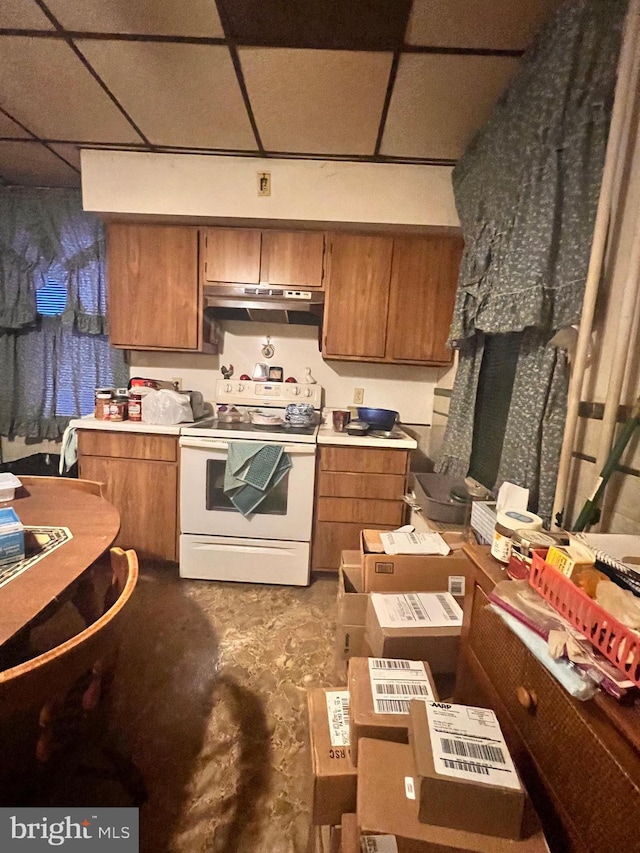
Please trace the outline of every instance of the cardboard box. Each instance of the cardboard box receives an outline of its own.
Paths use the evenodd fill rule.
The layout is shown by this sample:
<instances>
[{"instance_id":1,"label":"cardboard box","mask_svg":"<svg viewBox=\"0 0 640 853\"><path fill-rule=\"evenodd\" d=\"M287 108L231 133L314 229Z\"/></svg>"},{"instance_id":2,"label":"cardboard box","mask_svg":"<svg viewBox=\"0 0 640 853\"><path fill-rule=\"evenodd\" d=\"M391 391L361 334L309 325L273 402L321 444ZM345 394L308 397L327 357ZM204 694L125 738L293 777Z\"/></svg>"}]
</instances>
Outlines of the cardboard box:
<instances>
[{"instance_id":1,"label":"cardboard box","mask_svg":"<svg viewBox=\"0 0 640 853\"><path fill-rule=\"evenodd\" d=\"M346 691L319 688L308 691L308 709L313 785L311 820L314 825L326 825L339 824L343 813L354 811L356 794L356 771L350 756L348 721L348 695ZM334 710L329 711L328 700Z\"/></svg>"},{"instance_id":2,"label":"cardboard box","mask_svg":"<svg viewBox=\"0 0 640 853\"><path fill-rule=\"evenodd\" d=\"M408 622L397 627L389 627L381 625L376 608L378 599L383 598L395 599L399 597L392 594L372 594L369 600L366 619L365 641L374 657L428 661L432 674L455 673L460 640L461 624L452 624L447 627L435 627L429 622L422 623ZM428 596L448 596L444 593L427 593ZM404 595L415 599L414 594L409 593Z\"/></svg>"},{"instance_id":3,"label":"cardboard box","mask_svg":"<svg viewBox=\"0 0 640 853\"><path fill-rule=\"evenodd\" d=\"M361 853L360 836L358 829L357 816L354 812L342 815L341 828L341 844L340 853Z\"/></svg>"},{"instance_id":4,"label":"cardboard box","mask_svg":"<svg viewBox=\"0 0 640 853\"><path fill-rule=\"evenodd\" d=\"M350 698L350 741L352 762L357 766L358 741L364 737L403 743L408 743L409 704L412 699L420 695L437 700L439 696L428 664L421 662L355 657L349 661L347 684Z\"/></svg>"},{"instance_id":5,"label":"cardboard box","mask_svg":"<svg viewBox=\"0 0 640 853\"><path fill-rule=\"evenodd\" d=\"M360 744L358 771L357 817L360 834L386 834L395 836L399 853L549 853L549 849L533 812L530 813L533 823L530 836L518 841L422 823L418 819L418 800L410 798L415 772L411 747L407 745L364 738Z\"/></svg>"},{"instance_id":6,"label":"cardboard box","mask_svg":"<svg viewBox=\"0 0 640 853\"><path fill-rule=\"evenodd\" d=\"M509 753L496 716L492 710L439 702L412 701L410 712L410 739L415 767L420 820L426 823L511 839L519 839L522 833L526 794Z\"/></svg>"},{"instance_id":7,"label":"cardboard box","mask_svg":"<svg viewBox=\"0 0 640 853\"><path fill-rule=\"evenodd\" d=\"M15 511L12 507L0 508L0 566L8 565L24 559L25 553L24 528Z\"/></svg>"},{"instance_id":8,"label":"cardboard box","mask_svg":"<svg viewBox=\"0 0 640 853\"><path fill-rule=\"evenodd\" d=\"M355 567L341 565L338 577L337 612L337 622L344 624L364 626L365 622L368 594L362 591L362 572L359 566Z\"/></svg>"},{"instance_id":9,"label":"cardboard box","mask_svg":"<svg viewBox=\"0 0 640 853\"><path fill-rule=\"evenodd\" d=\"M453 551L448 556L432 555L385 555L380 536L381 531L363 530L361 534L362 590L366 592L431 592L448 591L452 593L460 605L463 605L466 591L471 589L473 581L473 567L468 558L460 551Z\"/></svg>"},{"instance_id":10,"label":"cardboard box","mask_svg":"<svg viewBox=\"0 0 640 853\"><path fill-rule=\"evenodd\" d=\"M368 646L365 641L365 625L344 625L337 623L336 628L334 662L334 676L338 684L347 684L347 668L349 660L354 656L362 657L368 655Z\"/></svg>"}]
</instances>

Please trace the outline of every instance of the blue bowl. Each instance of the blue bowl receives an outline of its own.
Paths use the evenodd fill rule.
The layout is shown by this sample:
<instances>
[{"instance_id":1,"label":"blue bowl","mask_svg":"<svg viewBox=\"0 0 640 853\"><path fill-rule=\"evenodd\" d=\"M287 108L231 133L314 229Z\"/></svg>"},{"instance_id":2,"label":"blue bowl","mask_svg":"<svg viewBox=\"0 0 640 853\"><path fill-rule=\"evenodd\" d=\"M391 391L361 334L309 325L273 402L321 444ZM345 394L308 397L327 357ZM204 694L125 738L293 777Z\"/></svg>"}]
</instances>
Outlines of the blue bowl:
<instances>
[{"instance_id":1,"label":"blue bowl","mask_svg":"<svg viewBox=\"0 0 640 853\"><path fill-rule=\"evenodd\" d=\"M398 418L398 411L375 408L357 407L358 419L366 422L374 429L388 431L392 429Z\"/></svg>"}]
</instances>

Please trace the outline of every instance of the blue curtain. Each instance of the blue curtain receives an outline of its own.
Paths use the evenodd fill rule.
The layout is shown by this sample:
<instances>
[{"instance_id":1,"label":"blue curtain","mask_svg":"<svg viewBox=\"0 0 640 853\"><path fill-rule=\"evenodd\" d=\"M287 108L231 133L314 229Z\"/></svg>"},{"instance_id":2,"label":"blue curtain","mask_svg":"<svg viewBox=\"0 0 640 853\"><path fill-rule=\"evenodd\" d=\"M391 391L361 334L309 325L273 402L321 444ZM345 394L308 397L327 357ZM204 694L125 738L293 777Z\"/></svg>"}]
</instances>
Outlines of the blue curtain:
<instances>
[{"instance_id":1,"label":"blue curtain","mask_svg":"<svg viewBox=\"0 0 640 853\"><path fill-rule=\"evenodd\" d=\"M127 385L128 373L123 352L110 347L106 333L106 284L103 225L98 218L83 211L79 192L66 190L26 190L5 188L0 191L0 435L50 439L59 437L71 418L90 413L93 407L94 389L99 386Z\"/></svg>"}]
</instances>

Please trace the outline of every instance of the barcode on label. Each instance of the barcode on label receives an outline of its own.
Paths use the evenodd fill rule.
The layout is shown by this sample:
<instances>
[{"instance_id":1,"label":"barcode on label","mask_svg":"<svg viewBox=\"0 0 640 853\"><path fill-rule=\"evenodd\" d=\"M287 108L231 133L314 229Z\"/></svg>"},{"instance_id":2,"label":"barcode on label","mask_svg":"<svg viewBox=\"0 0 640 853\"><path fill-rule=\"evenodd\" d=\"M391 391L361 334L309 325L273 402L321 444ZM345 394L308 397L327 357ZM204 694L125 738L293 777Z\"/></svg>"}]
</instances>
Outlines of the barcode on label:
<instances>
[{"instance_id":1,"label":"barcode on label","mask_svg":"<svg viewBox=\"0 0 640 853\"><path fill-rule=\"evenodd\" d=\"M506 760L503 752L500 748L490 745L471 742L447 738L440 738L442 751L447 754L461 756L465 758L471 758L506 764Z\"/></svg>"},{"instance_id":2,"label":"barcode on label","mask_svg":"<svg viewBox=\"0 0 640 853\"><path fill-rule=\"evenodd\" d=\"M384 659L370 659L370 667L377 669L407 670L411 668L411 662L406 660Z\"/></svg>"},{"instance_id":3,"label":"barcode on label","mask_svg":"<svg viewBox=\"0 0 640 853\"><path fill-rule=\"evenodd\" d=\"M427 617L416 595L414 594L407 594L405 597L411 609L413 616L416 621L427 621Z\"/></svg>"},{"instance_id":4,"label":"barcode on label","mask_svg":"<svg viewBox=\"0 0 640 853\"><path fill-rule=\"evenodd\" d=\"M437 594L437 598L441 605L445 613L450 620L456 621L458 618L455 612L447 599L444 595Z\"/></svg>"},{"instance_id":5,"label":"barcode on label","mask_svg":"<svg viewBox=\"0 0 640 853\"><path fill-rule=\"evenodd\" d=\"M446 768L457 770L463 770L476 773L482 775L489 775L489 769L485 766L462 760L442 759Z\"/></svg>"},{"instance_id":6,"label":"barcode on label","mask_svg":"<svg viewBox=\"0 0 640 853\"><path fill-rule=\"evenodd\" d=\"M458 596L464 596L465 592L465 576L449 576L448 585L448 590L451 595Z\"/></svg>"},{"instance_id":7,"label":"barcode on label","mask_svg":"<svg viewBox=\"0 0 640 853\"><path fill-rule=\"evenodd\" d=\"M428 686L422 683L404 682L377 682L375 685L375 692L378 694L391 695L405 695L430 696L430 692Z\"/></svg>"},{"instance_id":8,"label":"barcode on label","mask_svg":"<svg viewBox=\"0 0 640 853\"><path fill-rule=\"evenodd\" d=\"M350 698L348 692L345 696L341 697L341 703L343 718L343 723L349 720L349 700Z\"/></svg>"},{"instance_id":9,"label":"barcode on label","mask_svg":"<svg viewBox=\"0 0 640 853\"><path fill-rule=\"evenodd\" d=\"M376 713L394 713L409 714L409 699L398 699L376 698Z\"/></svg>"}]
</instances>

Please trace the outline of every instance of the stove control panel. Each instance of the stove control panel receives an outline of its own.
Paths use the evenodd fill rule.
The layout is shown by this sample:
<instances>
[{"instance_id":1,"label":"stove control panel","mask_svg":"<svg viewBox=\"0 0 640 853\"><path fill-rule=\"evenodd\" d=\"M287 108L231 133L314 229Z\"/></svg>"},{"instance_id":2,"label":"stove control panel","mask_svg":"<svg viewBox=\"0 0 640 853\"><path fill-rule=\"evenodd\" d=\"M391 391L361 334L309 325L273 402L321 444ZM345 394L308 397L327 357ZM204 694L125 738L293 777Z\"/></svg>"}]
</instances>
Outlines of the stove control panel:
<instances>
[{"instance_id":1,"label":"stove control panel","mask_svg":"<svg viewBox=\"0 0 640 853\"><path fill-rule=\"evenodd\" d=\"M216 393L215 400L216 404L253 405L283 407L292 402L304 402L309 403L319 410L322 405L322 387L318 384L301 384L297 383L238 381L221 379L216 381Z\"/></svg>"}]
</instances>

